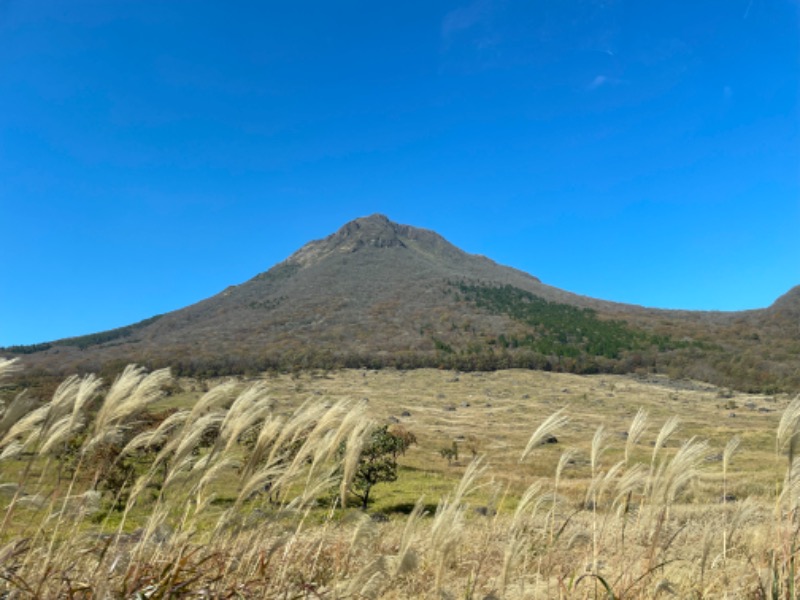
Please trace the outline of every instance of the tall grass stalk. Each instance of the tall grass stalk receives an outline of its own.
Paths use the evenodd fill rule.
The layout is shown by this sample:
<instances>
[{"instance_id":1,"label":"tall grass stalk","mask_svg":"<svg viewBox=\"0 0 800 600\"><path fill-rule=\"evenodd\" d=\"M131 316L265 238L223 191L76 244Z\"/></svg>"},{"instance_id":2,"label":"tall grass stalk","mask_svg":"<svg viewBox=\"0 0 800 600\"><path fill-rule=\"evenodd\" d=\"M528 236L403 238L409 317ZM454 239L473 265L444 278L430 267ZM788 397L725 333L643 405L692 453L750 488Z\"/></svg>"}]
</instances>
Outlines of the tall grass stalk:
<instances>
[{"instance_id":1,"label":"tall grass stalk","mask_svg":"<svg viewBox=\"0 0 800 600\"><path fill-rule=\"evenodd\" d=\"M523 463L532 450L543 443L550 436L567 424L570 420L563 414L568 410L564 407L555 413L551 415L535 430L521 454L519 461Z\"/></svg>"},{"instance_id":2,"label":"tall grass stalk","mask_svg":"<svg viewBox=\"0 0 800 600\"><path fill-rule=\"evenodd\" d=\"M722 502L726 506L729 500L728 491L728 470L733 456L739 447L741 441L739 437L735 436L729 440L723 452L722 470L723 472L723 481ZM725 522L723 532L723 545L722 558L724 564L727 559L728 547L728 511L724 511Z\"/></svg>"}]
</instances>

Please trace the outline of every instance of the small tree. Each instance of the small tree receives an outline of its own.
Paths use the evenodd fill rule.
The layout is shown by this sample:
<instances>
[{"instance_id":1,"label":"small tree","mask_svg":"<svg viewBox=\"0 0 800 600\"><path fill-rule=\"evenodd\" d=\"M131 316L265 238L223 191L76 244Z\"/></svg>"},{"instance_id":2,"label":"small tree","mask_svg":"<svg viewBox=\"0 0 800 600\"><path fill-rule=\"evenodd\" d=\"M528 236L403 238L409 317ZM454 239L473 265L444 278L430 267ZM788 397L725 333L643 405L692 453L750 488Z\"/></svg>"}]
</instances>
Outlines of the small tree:
<instances>
[{"instance_id":1,"label":"small tree","mask_svg":"<svg viewBox=\"0 0 800 600\"><path fill-rule=\"evenodd\" d=\"M448 465L451 465L453 461L458 461L459 455L458 445L456 441L453 441L451 447L443 447L438 451L442 457L448 461Z\"/></svg>"},{"instance_id":2,"label":"small tree","mask_svg":"<svg viewBox=\"0 0 800 600\"><path fill-rule=\"evenodd\" d=\"M482 445L482 441L476 435L472 434L468 434L465 440L465 444L466 448L470 451L472 455L472 459L475 460L480 452Z\"/></svg>"},{"instance_id":3,"label":"small tree","mask_svg":"<svg viewBox=\"0 0 800 600\"><path fill-rule=\"evenodd\" d=\"M397 456L403 454L410 445L415 442L414 435L406 431L399 434L393 432L385 425L373 431L368 441L364 446L360 455L359 464L353 479L351 490L354 495L361 500L362 508L367 509L372 488L380 482L391 482L397 479Z\"/></svg>"}]
</instances>

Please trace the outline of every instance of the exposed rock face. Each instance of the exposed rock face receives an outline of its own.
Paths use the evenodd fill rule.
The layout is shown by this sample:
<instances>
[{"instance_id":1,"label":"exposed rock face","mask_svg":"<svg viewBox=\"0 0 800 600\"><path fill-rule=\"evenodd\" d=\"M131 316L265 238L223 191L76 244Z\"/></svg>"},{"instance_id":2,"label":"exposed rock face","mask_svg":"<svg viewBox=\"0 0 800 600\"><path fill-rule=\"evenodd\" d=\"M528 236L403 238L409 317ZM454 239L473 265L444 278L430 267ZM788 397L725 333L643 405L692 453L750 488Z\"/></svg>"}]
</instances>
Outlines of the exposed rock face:
<instances>
[{"instance_id":1,"label":"exposed rock face","mask_svg":"<svg viewBox=\"0 0 800 600\"><path fill-rule=\"evenodd\" d=\"M400 248L463 260L470 256L448 242L444 238L432 231L394 223L384 215L377 214L357 219L346 224L335 233L321 240L313 241L307 244L287 259L286 263L308 266L319 262L333 254L348 254L372 248Z\"/></svg>"}]
</instances>

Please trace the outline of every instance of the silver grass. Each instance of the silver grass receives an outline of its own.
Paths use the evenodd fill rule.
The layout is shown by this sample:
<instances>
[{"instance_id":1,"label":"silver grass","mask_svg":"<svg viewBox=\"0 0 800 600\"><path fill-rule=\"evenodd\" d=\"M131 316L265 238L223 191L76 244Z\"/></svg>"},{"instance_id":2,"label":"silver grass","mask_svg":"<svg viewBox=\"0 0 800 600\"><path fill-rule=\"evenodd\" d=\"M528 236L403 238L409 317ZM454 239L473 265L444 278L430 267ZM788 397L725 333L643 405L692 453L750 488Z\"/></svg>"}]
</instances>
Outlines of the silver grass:
<instances>
[{"instance_id":1,"label":"silver grass","mask_svg":"<svg viewBox=\"0 0 800 600\"><path fill-rule=\"evenodd\" d=\"M98 433L89 439L82 447L82 451L86 452L100 444L109 444L120 445L125 443L127 427L119 425L111 427Z\"/></svg>"},{"instance_id":2,"label":"silver grass","mask_svg":"<svg viewBox=\"0 0 800 600\"><path fill-rule=\"evenodd\" d=\"M102 383L102 379L98 378L93 373L84 377L80 382L74 402L72 411L73 417L73 421L77 421L83 413L88 403L95 398Z\"/></svg>"},{"instance_id":3,"label":"silver grass","mask_svg":"<svg viewBox=\"0 0 800 600\"><path fill-rule=\"evenodd\" d=\"M27 506L36 509L40 509L44 507L47 502L47 499L41 495L37 494L30 494L18 497L16 501L20 506Z\"/></svg>"},{"instance_id":4,"label":"silver grass","mask_svg":"<svg viewBox=\"0 0 800 600\"><path fill-rule=\"evenodd\" d=\"M334 455L338 451L338 446L335 442L336 439L335 432L328 430L324 435L309 451L311 464L307 470L306 483L313 479L321 469L324 469L328 462L328 459ZM290 469L294 466L293 464Z\"/></svg>"},{"instance_id":5,"label":"silver grass","mask_svg":"<svg viewBox=\"0 0 800 600\"><path fill-rule=\"evenodd\" d=\"M671 416L664 424L659 432L655 442L652 454L651 464L654 464L658 453L677 428L680 420L675 416Z\"/></svg>"},{"instance_id":6,"label":"silver grass","mask_svg":"<svg viewBox=\"0 0 800 600\"><path fill-rule=\"evenodd\" d=\"M156 430L147 430L140 433L133 437L119 453L120 456L125 456L142 449L150 447L157 443L158 437Z\"/></svg>"},{"instance_id":7,"label":"silver grass","mask_svg":"<svg viewBox=\"0 0 800 600\"><path fill-rule=\"evenodd\" d=\"M798 468L798 462L794 460L800 436L800 394L792 400L783 413L776 432L776 456L787 451L788 459L788 466L785 473L783 485L780 492L776 492L776 501L775 510L777 519L782 517L782 507L787 503L790 510L796 510L800 496L800 468ZM778 484L776 480L776 489Z\"/></svg>"},{"instance_id":8,"label":"silver grass","mask_svg":"<svg viewBox=\"0 0 800 600\"><path fill-rule=\"evenodd\" d=\"M3 546L0 550L0 564L6 565L10 564L19 547L19 539L12 539L12 541Z\"/></svg>"},{"instance_id":9,"label":"silver grass","mask_svg":"<svg viewBox=\"0 0 800 600\"><path fill-rule=\"evenodd\" d=\"M265 396L267 392L266 384L259 382L244 389L236 398L226 413L225 418L220 427L220 442L224 444L231 440L235 440L241 432L247 429L260 415L269 410Z\"/></svg>"},{"instance_id":10,"label":"silver grass","mask_svg":"<svg viewBox=\"0 0 800 600\"><path fill-rule=\"evenodd\" d=\"M237 500L237 504L248 498L257 490L270 483L273 491L289 486L298 478L307 458L318 451L314 442L319 443L320 423L314 423L314 419L326 411L330 415L335 410L304 403L286 424L280 434L275 440L263 466L253 472L245 482ZM289 454L291 445L302 439L301 445L294 457ZM309 477L314 475L309 471Z\"/></svg>"},{"instance_id":11,"label":"silver grass","mask_svg":"<svg viewBox=\"0 0 800 600\"><path fill-rule=\"evenodd\" d=\"M599 461L602 454L605 450L604 443L607 437L605 429L601 424L594 433L591 445L590 460L591 468L593 475L599 467Z\"/></svg>"},{"instance_id":12,"label":"silver grass","mask_svg":"<svg viewBox=\"0 0 800 600\"><path fill-rule=\"evenodd\" d=\"M627 463L623 460L616 463L600 478L599 483L596 489L596 503L601 504L608 491L618 480L619 475Z\"/></svg>"},{"instance_id":13,"label":"silver grass","mask_svg":"<svg viewBox=\"0 0 800 600\"><path fill-rule=\"evenodd\" d=\"M416 554L412 551L411 547L414 537L415 527L423 515L424 509L423 498L419 498L411 512L408 516L402 535L397 556L398 559L394 571L393 576L405 575L416 568Z\"/></svg>"},{"instance_id":14,"label":"silver grass","mask_svg":"<svg viewBox=\"0 0 800 600\"><path fill-rule=\"evenodd\" d=\"M105 397L95 421L95 428L96 434L103 430L108 423L112 420L112 416L125 401L132 395L136 388L145 376L145 369L136 365L131 364L126 366L122 373L115 379Z\"/></svg>"},{"instance_id":15,"label":"silver grass","mask_svg":"<svg viewBox=\"0 0 800 600\"><path fill-rule=\"evenodd\" d=\"M191 411L189 418L190 422L194 420L206 412L210 410L219 408L224 403L231 398L236 388L236 382L226 382L215 386L210 389L196 402Z\"/></svg>"},{"instance_id":16,"label":"silver grass","mask_svg":"<svg viewBox=\"0 0 800 600\"><path fill-rule=\"evenodd\" d=\"M75 423L72 414L67 414L51 425L46 433L46 439L39 449L39 454L44 455L49 453L58 446L69 439L75 430Z\"/></svg>"},{"instance_id":17,"label":"silver grass","mask_svg":"<svg viewBox=\"0 0 800 600\"><path fill-rule=\"evenodd\" d=\"M327 409L322 405L306 401L298 408L287 422L273 444L270 452L267 458L267 463L271 464L275 462L277 458L286 453L286 448L294 444L297 440L304 439L308 442L308 429L315 424Z\"/></svg>"},{"instance_id":18,"label":"silver grass","mask_svg":"<svg viewBox=\"0 0 800 600\"><path fill-rule=\"evenodd\" d=\"M359 570L342 591L343 597L362 598L369 600L373 600L380 597L382 593L388 584L389 572L387 557L383 556L379 556L372 560Z\"/></svg>"},{"instance_id":19,"label":"silver grass","mask_svg":"<svg viewBox=\"0 0 800 600\"><path fill-rule=\"evenodd\" d=\"M192 452L199 444L204 434L208 431L218 428L225 416L218 412L203 415L193 423L187 423L188 429L184 428L179 436L174 436L164 447L155 458L151 467L153 473L157 467L169 460L171 464L170 470L165 478L164 488L179 472L191 468L193 461Z\"/></svg>"},{"instance_id":20,"label":"silver grass","mask_svg":"<svg viewBox=\"0 0 800 600\"><path fill-rule=\"evenodd\" d=\"M776 432L776 452L781 453L787 448L791 440L797 433L800 420L800 394L792 400L792 401L783 412Z\"/></svg>"},{"instance_id":21,"label":"silver grass","mask_svg":"<svg viewBox=\"0 0 800 600\"><path fill-rule=\"evenodd\" d=\"M299 494L293 498L291 502L287 505L287 510L305 510L311 508L319 497L333 487L337 481L337 465L331 465L326 472L318 472L314 478L308 481Z\"/></svg>"},{"instance_id":22,"label":"silver grass","mask_svg":"<svg viewBox=\"0 0 800 600\"><path fill-rule=\"evenodd\" d=\"M638 463L626 470L616 483L616 496L613 504L620 510L627 512L629 506L630 498L638 489L643 490L647 482L647 474L646 469L642 464Z\"/></svg>"},{"instance_id":23,"label":"silver grass","mask_svg":"<svg viewBox=\"0 0 800 600\"><path fill-rule=\"evenodd\" d=\"M643 408L639 408L629 427L625 446L624 459L626 463L629 461L630 453L634 445L637 444L644 432L647 426L647 418L648 414Z\"/></svg>"},{"instance_id":24,"label":"silver grass","mask_svg":"<svg viewBox=\"0 0 800 600\"><path fill-rule=\"evenodd\" d=\"M348 559L354 555L360 547L363 547L374 539L377 535L377 529L376 524L368 514L364 512L358 512L354 516L348 515L348 517L354 520L355 524L348 546Z\"/></svg>"},{"instance_id":25,"label":"silver grass","mask_svg":"<svg viewBox=\"0 0 800 600\"><path fill-rule=\"evenodd\" d=\"M650 465L649 481L648 485L652 486L653 481L656 477L656 460L659 452L677 428L679 421L676 416L672 416L663 424L654 444ZM665 465L661 464L661 469L663 469Z\"/></svg>"},{"instance_id":26,"label":"silver grass","mask_svg":"<svg viewBox=\"0 0 800 600\"><path fill-rule=\"evenodd\" d=\"M165 442L169 443L168 441L174 430L188 422L190 414L188 411L179 411L170 415L160 423L156 429L144 431L130 440L120 454L125 455L131 452Z\"/></svg>"},{"instance_id":27,"label":"silver grass","mask_svg":"<svg viewBox=\"0 0 800 600\"><path fill-rule=\"evenodd\" d=\"M411 547L411 538L408 534L422 513L422 506L418 501L408 518L398 552L394 555L382 555L365 565L353 578L345 590L345 595L361 598L377 598L383 595L397 578L408 575L418 567L418 557Z\"/></svg>"},{"instance_id":28,"label":"silver grass","mask_svg":"<svg viewBox=\"0 0 800 600\"><path fill-rule=\"evenodd\" d=\"M147 486L152 481L154 473L151 469L137 478L132 485L127 504L121 520L121 524L124 524L128 513L135 503L138 497L143 493Z\"/></svg>"},{"instance_id":29,"label":"silver grass","mask_svg":"<svg viewBox=\"0 0 800 600\"><path fill-rule=\"evenodd\" d=\"M555 473L553 490L552 495L552 503L548 518L550 522L549 540L552 545L555 531L555 520L557 501L559 494L559 486L563 472L573 459L576 453L575 449L567 449L560 455L557 465Z\"/></svg>"},{"instance_id":30,"label":"silver grass","mask_svg":"<svg viewBox=\"0 0 800 600\"><path fill-rule=\"evenodd\" d=\"M559 459L555 473L555 481L557 486L562 476L564 470L571 462L577 453L576 449L566 449L561 455Z\"/></svg>"},{"instance_id":31,"label":"silver grass","mask_svg":"<svg viewBox=\"0 0 800 600\"><path fill-rule=\"evenodd\" d=\"M195 405L183 421L180 431L174 434L157 458L155 462L163 461L180 445L182 440L191 435L199 420L207 415L210 411L223 417L222 423L218 425L219 433L205 463L208 466L220 451L223 444L223 437L222 428L233 419L241 408L243 403L249 400L249 396L244 396L237 406L236 399L226 411L221 407L232 397L237 385L233 382L226 382L215 386L205 393Z\"/></svg>"},{"instance_id":32,"label":"silver grass","mask_svg":"<svg viewBox=\"0 0 800 600\"><path fill-rule=\"evenodd\" d=\"M285 470L275 483L276 489L285 489L298 481L303 471L305 463L309 457L312 463L306 471L304 488L302 496L303 502L315 495L319 492L309 492L317 487L320 481L330 481L334 484L333 474L339 467L338 460L333 466L327 457L332 457L337 449L334 444L336 437L332 431L328 430L322 437L313 434L331 424L324 419L314 429L306 442L302 446L292 462Z\"/></svg>"},{"instance_id":33,"label":"silver grass","mask_svg":"<svg viewBox=\"0 0 800 600\"><path fill-rule=\"evenodd\" d=\"M175 450L174 461L179 462L189 455L199 444L203 437L207 432L215 430L219 428L224 419L224 415L215 412L204 415L191 424L189 429L180 440Z\"/></svg>"},{"instance_id":34,"label":"silver grass","mask_svg":"<svg viewBox=\"0 0 800 600\"><path fill-rule=\"evenodd\" d=\"M590 451L591 480L585 496L584 506L591 506L596 510L597 500L596 496L598 487L600 483L600 478L598 474L600 457L605 449L603 444L607 435L604 428L601 424L596 430L593 436Z\"/></svg>"},{"instance_id":35,"label":"silver grass","mask_svg":"<svg viewBox=\"0 0 800 600\"><path fill-rule=\"evenodd\" d=\"M440 502L433 520L430 531L431 550L436 559L437 567L436 572L435 591L437 595L441 590L442 580L445 565L458 547L460 543L463 527L465 506L463 501L465 496L473 491L476 487L475 482L478 477L483 474L486 468L483 464L483 458L479 458L471 462L465 471L456 489L452 498L445 498Z\"/></svg>"},{"instance_id":36,"label":"silver grass","mask_svg":"<svg viewBox=\"0 0 800 600\"><path fill-rule=\"evenodd\" d=\"M136 479L131 487L130 493L121 517L118 529L117 538L117 544L119 541L119 535L122 533L124 524L126 523L129 512L134 506L138 498L144 491L152 479L153 471L150 470Z\"/></svg>"},{"instance_id":37,"label":"silver grass","mask_svg":"<svg viewBox=\"0 0 800 600\"><path fill-rule=\"evenodd\" d=\"M34 400L27 396L27 392L23 391L15 396L11 403L5 409L0 420L0 436L4 436L13 425L32 410L35 404Z\"/></svg>"},{"instance_id":38,"label":"silver grass","mask_svg":"<svg viewBox=\"0 0 800 600\"><path fill-rule=\"evenodd\" d=\"M206 470L196 485L195 497L198 511L207 504L207 500L212 497L205 494L206 489L221 476L227 471L241 467L241 461L235 458L225 457Z\"/></svg>"},{"instance_id":39,"label":"silver grass","mask_svg":"<svg viewBox=\"0 0 800 600\"><path fill-rule=\"evenodd\" d=\"M476 483L477 479L483 475L488 468L484 463L484 456L479 456L468 465L456 489L454 500L460 503L462 499L476 491L481 486Z\"/></svg>"},{"instance_id":40,"label":"silver grass","mask_svg":"<svg viewBox=\"0 0 800 600\"><path fill-rule=\"evenodd\" d=\"M514 532L521 529L527 513L534 503L535 499L540 495L541 490L541 486L540 482L533 482L526 490L523 494L516 508L511 521L510 531Z\"/></svg>"},{"instance_id":41,"label":"silver grass","mask_svg":"<svg viewBox=\"0 0 800 600\"><path fill-rule=\"evenodd\" d=\"M169 369L163 369L147 374L143 368L132 365L128 365L121 375L116 379L107 393L95 419L92 435L82 448L84 452L101 443L124 443L126 427L125 422L145 409L153 402L159 399L162 395L161 387L171 379Z\"/></svg>"},{"instance_id":42,"label":"silver grass","mask_svg":"<svg viewBox=\"0 0 800 600\"><path fill-rule=\"evenodd\" d=\"M529 440L519 460L523 462L534 448L540 445L548 436L562 427L570 420L566 417L563 414L567 408L563 408L551 415L536 429Z\"/></svg>"},{"instance_id":43,"label":"silver grass","mask_svg":"<svg viewBox=\"0 0 800 600\"><path fill-rule=\"evenodd\" d=\"M240 413L237 418L229 422L229 426L227 431L220 431L220 441L224 443L224 448L223 452L230 452L238 442L241 434L254 427L268 416L271 410L271 401L267 398L261 398L259 401Z\"/></svg>"},{"instance_id":44,"label":"silver grass","mask_svg":"<svg viewBox=\"0 0 800 600\"><path fill-rule=\"evenodd\" d=\"M158 530L163 527L169 514L169 507L166 505L156 505L152 511L146 523L141 537L132 553L134 557L139 558L144 550L148 547L150 540L154 537Z\"/></svg>"},{"instance_id":45,"label":"silver grass","mask_svg":"<svg viewBox=\"0 0 800 600\"><path fill-rule=\"evenodd\" d=\"M38 439L40 432L40 428L46 419L50 409L50 404L48 403L29 412L14 423L0 442L0 447L3 447L14 439L22 436L34 434L35 438Z\"/></svg>"},{"instance_id":46,"label":"silver grass","mask_svg":"<svg viewBox=\"0 0 800 600\"><path fill-rule=\"evenodd\" d=\"M430 544L437 566L436 573L435 590L437 594L441 591L442 579L445 565L460 544L464 517L464 508L457 502L445 498L439 503L430 531Z\"/></svg>"},{"instance_id":47,"label":"silver grass","mask_svg":"<svg viewBox=\"0 0 800 600\"><path fill-rule=\"evenodd\" d=\"M747 497L741 502L737 503L737 507L730 521L726 526L726 531L725 540L728 548L735 548L737 541L737 535L744 533L743 529L743 525L751 519L758 513L758 509L754 501L751 497Z\"/></svg>"},{"instance_id":48,"label":"silver grass","mask_svg":"<svg viewBox=\"0 0 800 600\"><path fill-rule=\"evenodd\" d=\"M341 416L342 412L348 408L346 403L332 406L319 416L319 420L315 423L307 422L308 410L303 411L297 418L304 426L296 426L296 435L305 431L306 436L299 450L277 484L277 486L288 486L298 477L303 470L303 466L310 457L312 461L311 467L307 470L306 487L313 478L319 477L319 469L325 469L324 465L335 456L339 448L339 444L347 430L341 427L341 423L345 423L351 426L356 426L360 421L360 409L357 408L348 415ZM354 416L358 418L347 418Z\"/></svg>"},{"instance_id":49,"label":"silver grass","mask_svg":"<svg viewBox=\"0 0 800 600\"><path fill-rule=\"evenodd\" d=\"M695 437L683 444L665 468L661 470L653 484L653 490L651 496L651 502L658 504L669 505L674 501L678 493L693 479L699 474L700 466L708 452L708 444L704 441L697 441Z\"/></svg>"},{"instance_id":50,"label":"silver grass","mask_svg":"<svg viewBox=\"0 0 800 600\"><path fill-rule=\"evenodd\" d=\"M22 442L14 440L8 444L4 447L0 453L0 461L16 457L22 452L24 448Z\"/></svg>"},{"instance_id":51,"label":"silver grass","mask_svg":"<svg viewBox=\"0 0 800 600\"><path fill-rule=\"evenodd\" d=\"M365 421L365 416L366 408L364 404L360 404L353 406L346 402L339 405L339 411L346 411L338 426L335 431L334 437L331 441L333 446L333 451L337 453L339 445L346 440L354 429L362 429Z\"/></svg>"},{"instance_id":52,"label":"silver grass","mask_svg":"<svg viewBox=\"0 0 800 600\"><path fill-rule=\"evenodd\" d=\"M717 533L717 529L714 523L708 521L702 528L702 535L700 547L701 548L699 560L696 559L699 564L699 569L700 573L699 577L700 583L700 589L702 589L706 571L708 567L709 558Z\"/></svg>"},{"instance_id":53,"label":"silver grass","mask_svg":"<svg viewBox=\"0 0 800 600\"><path fill-rule=\"evenodd\" d=\"M346 508L346 498L352 481L358 467L359 461L364 444L372 429L372 422L365 420L361 420L351 431L347 439L345 455L342 462L342 469L343 473L340 485L340 504L342 508Z\"/></svg>"},{"instance_id":54,"label":"silver grass","mask_svg":"<svg viewBox=\"0 0 800 600\"><path fill-rule=\"evenodd\" d=\"M271 448L283 427L285 423L284 419L280 417L269 417L262 425L253 448L248 458L242 474L244 478L249 477L264 460L267 452Z\"/></svg>"},{"instance_id":55,"label":"silver grass","mask_svg":"<svg viewBox=\"0 0 800 600\"><path fill-rule=\"evenodd\" d=\"M195 502L194 515L198 515L205 512L208 508L218 496L214 492L206 495L195 495Z\"/></svg>"},{"instance_id":56,"label":"silver grass","mask_svg":"<svg viewBox=\"0 0 800 600\"><path fill-rule=\"evenodd\" d=\"M219 458L209 453L193 461L191 469L194 472L203 472L214 467L220 463L228 459L223 455L219 455ZM240 463L238 459L233 459Z\"/></svg>"},{"instance_id":57,"label":"silver grass","mask_svg":"<svg viewBox=\"0 0 800 600\"><path fill-rule=\"evenodd\" d=\"M170 372L168 368L158 370L147 374L144 368L133 365L128 365L123 372L115 381L108 392L95 420L94 437L89 443L90 446L95 438L100 438L108 429L116 426L160 398L162 394L161 389L171 378Z\"/></svg>"},{"instance_id":58,"label":"silver grass","mask_svg":"<svg viewBox=\"0 0 800 600\"><path fill-rule=\"evenodd\" d=\"M516 530L512 530L504 550L503 562L500 575L500 589L501 597L505 595L509 577L525 547L529 543L529 539L522 531Z\"/></svg>"},{"instance_id":59,"label":"silver grass","mask_svg":"<svg viewBox=\"0 0 800 600\"><path fill-rule=\"evenodd\" d=\"M592 541L592 536L586 531L581 530L574 533L569 539L567 543L567 548L570 550L584 546L590 545Z\"/></svg>"},{"instance_id":60,"label":"silver grass","mask_svg":"<svg viewBox=\"0 0 800 600\"><path fill-rule=\"evenodd\" d=\"M68 378L59 387L54 394L50 409L41 433L42 446L39 450L39 454L46 454L50 452L60 444L65 442L83 429L84 425L83 413L87 403L94 398L101 383L100 379L92 374L81 378L74 376Z\"/></svg>"},{"instance_id":61,"label":"silver grass","mask_svg":"<svg viewBox=\"0 0 800 600\"><path fill-rule=\"evenodd\" d=\"M735 453L739 447L741 440L738 436L735 436L729 440L723 452L723 471L727 472L732 458Z\"/></svg>"},{"instance_id":62,"label":"silver grass","mask_svg":"<svg viewBox=\"0 0 800 600\"><path fill-rule=\"evenodd\" d=\"M329 408L324 410L315 423L309 423L311 429L307 436L303 447L309 451L298 453L294 460L296 464L310 454L324 448L326 456L332 456L338 448L338 444L334 446L337 439L344 439L340 436L347 433L347 428L341 428L341 424L355 425L353 417L346 412L350 407L347 402L333 405ZM337 428L342 432L338 435L331 437L329 433ZM304 419L304 415L300 415L300 419Z\"/></svg>"},{"instance_id":63,"label":"silver grass","mask_svg":"<svg viewBox=\"0 0 800 600\"><path fill-rule=\"evenodd\" d=\"M800 461L795 461L790 464L786 471L784 482L778 498L776 509L779 513L782 506L786 506L789 510L794 510L800 507Z\"/></svg>"},{"instance_id":64,"label":"silver grass","mask_svg":"<svg viewBox=\"0 0 800 600\"><path fill-rule=\"evenodd\" d=\"M80 378L76 375L71 375L64 380L57 388L50 403L51 410L47 420L55 420L59 419L66 414L71 414L80 384Z\"/></svg>"},{"instance_id":65,"label":"silver grass","mask_svg":"<svg viewBox=\"0 0 800 600\"><path fill-rule=\"evenodd\" d=\"M278 464L269 464L256 471L245 481L240 490L235 503L236 507L240 505L248 499L257 491L264 489L270 483L284 472L286 465Z\"/></svg>"},{"instance_id":66,"label":"silver grass","mask_svg":"<svg viewBox=\"0 0 800 600\"><path fill-rule=\"evenodd\" d=\"M189 456L185 456L180 460L175 460L169 470L165 478L162 486L162 490L169 488L174 483L179 480L180 476L184 475L192 470L193 462L193 457Z\"/></svg>"}]
</instances>

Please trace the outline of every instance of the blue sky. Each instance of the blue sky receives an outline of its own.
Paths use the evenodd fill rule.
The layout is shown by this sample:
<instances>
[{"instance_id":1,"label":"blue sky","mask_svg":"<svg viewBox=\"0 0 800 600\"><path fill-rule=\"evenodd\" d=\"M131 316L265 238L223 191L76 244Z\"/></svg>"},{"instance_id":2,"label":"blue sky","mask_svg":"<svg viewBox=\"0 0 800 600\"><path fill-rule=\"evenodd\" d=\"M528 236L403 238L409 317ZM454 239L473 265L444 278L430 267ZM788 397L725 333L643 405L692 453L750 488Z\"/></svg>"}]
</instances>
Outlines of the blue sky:
<instances>
[{"instance_id":1,"label":"blue sky","mask_svg":"<svg viewBox=\"0 0 800 600\"><path fill-rule=\"evenodd\" d=\"M668 308L739 310L766 306L800 281L800 8L798 0L647 1L513 0L366 2L165 2L0 0L0 224L4 251L0 266L0 345L32 343L116 327L191 304L267 269L308 241L328 235L353 218L379 212L396 221L435 230L460 247L526 271L557 287L604 299Z\"/></svg>"}]
</instances>

